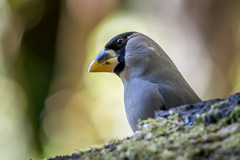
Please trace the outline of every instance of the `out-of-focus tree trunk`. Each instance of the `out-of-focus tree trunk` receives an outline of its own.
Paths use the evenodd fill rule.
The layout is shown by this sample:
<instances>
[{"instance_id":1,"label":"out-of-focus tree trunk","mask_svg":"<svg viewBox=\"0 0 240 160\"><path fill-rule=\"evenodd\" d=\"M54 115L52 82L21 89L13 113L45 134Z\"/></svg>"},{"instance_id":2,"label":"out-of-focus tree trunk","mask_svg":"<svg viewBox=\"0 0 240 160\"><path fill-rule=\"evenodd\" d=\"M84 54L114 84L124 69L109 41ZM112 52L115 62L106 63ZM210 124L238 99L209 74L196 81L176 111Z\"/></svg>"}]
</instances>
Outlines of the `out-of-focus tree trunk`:
<instances>
[{"instance_id":1,"label":"out-of-focus tree trunk","mask_svg":"<svg viewBox=\"0 0 240 160\"><path fill-rule=\"evenodd\" d=\"M41 141L41 120L40 116L45 104L45 100L49 92L49 88L53 75L53 67L56 50L55 46L58 24L60 5L60 1L47 1L49 0L41 1L38 0L34 1L28 1L19 3L15 3L15 1L10 1L10 4L12 4L13 10L12 9L14 19L12 23L13 23L13 30L17 30L22 29L23 38L19 41L21 42L21 46L19 54L14 57L9 54L11 51L11 47L8 46L14 46L14 39L6 40L10 43L6 45L6 53L8 53L7 57L9 65L13 65L14 70L16 79L22 86L25 92L27 97L28 105L26 110L31 127L32 135L31 140L32 146L32 150L39 154L43 154L43 149Z\"/></svg>"},{"instance_id":2,"label":"out-of-focus tree trunk","mask_svg":"<svg viewBox=\"0 0 240 160\"><path fill-rule=\"evenodd\" d=\"M209 85L210 97L219 97L217 98L225 97L231 93L234 87L231 79L235 77L229 77L229 72L231 68L233 62L235 58L239 57L240 51L239 52L240 44L238 37L238 32L240 21L239 14L240 16L240 1L236 0L231 1L219 0L206 0L202 1L189 1L186 6L190 16L193 22L195 22L203 36L205 43L214 66L212 73L212 79Z\"/></svg>"}]
</instances>

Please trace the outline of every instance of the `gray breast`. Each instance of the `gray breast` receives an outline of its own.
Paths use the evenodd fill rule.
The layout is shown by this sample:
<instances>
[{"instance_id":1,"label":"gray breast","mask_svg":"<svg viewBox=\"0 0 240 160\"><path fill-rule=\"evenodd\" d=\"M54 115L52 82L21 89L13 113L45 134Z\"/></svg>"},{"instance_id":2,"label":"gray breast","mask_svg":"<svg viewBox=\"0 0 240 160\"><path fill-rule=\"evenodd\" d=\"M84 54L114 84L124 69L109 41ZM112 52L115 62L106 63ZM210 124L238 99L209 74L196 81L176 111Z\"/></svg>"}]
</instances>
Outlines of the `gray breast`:
<instances>
[{"instance_id":1,"label":"gray breast","mask_svg":"<svg viewBox=\"0 0 240 160\"><path fill-rule=\"evenodd\" d=\"M139 119L144 120L150 117L153 118L154 116L154 111L156 111L160 109L163 104L163 99L158 90L156 85L152 83L138 79L133 79L127 83L124 83L124 99L126 112L128 120L132 129L135 131L137 130L137 124Z\"/></svg>"}]
</instances>

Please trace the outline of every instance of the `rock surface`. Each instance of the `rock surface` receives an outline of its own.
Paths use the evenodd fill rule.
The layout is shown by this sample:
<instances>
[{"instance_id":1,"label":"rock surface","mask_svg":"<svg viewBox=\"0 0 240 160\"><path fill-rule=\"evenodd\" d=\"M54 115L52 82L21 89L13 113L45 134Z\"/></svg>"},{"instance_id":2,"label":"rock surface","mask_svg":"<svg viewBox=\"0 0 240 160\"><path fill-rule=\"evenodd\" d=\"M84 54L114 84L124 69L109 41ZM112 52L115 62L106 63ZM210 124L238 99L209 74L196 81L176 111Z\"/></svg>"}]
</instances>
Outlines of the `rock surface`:
<instances>
[{"instance_id":1,"label":"rock surface","mask_svg":"<svg viewBox=\"0 0 240 160\"><path fill-rule=\"evenodd\" d=\"M208 100L210 101L199 102L195 104L190 104L181 106L164 111L160 111L155 113L155 118L160 117L168 118L171 117L171 114L177 114L185 123L192 126L197 119L197 117L201 116L205 118L201 120L203 120L206 126L212 123L217 123L219 119L221 119L227 117L235 108L238 104L240 107L240 93L231 96L224 100L218 99Z\"/></svg>"},{"instance_id":2,"label":"rock surface","mask_svg":"<svg viewBox=\"0 0 240 160\"><path fill-rule=\"evenodd\" d=\"M113 160L122 159L153 159L151 160L160 159L178 159L185 160L198 159L215 160L222 159L231 160L240 159L240 92L224 100L216 99L189 105L185 105L166 111L156 112L156 116L155 119L150 119L139 122L139 131L136 132L131 136L124 139L113 139L108 142L101 148L93 148L83 151L79 151L69 156L58 156L54 158L47 158L47 160L62 160L103 159L109 159Z\"/></svg>"}]
</instances>

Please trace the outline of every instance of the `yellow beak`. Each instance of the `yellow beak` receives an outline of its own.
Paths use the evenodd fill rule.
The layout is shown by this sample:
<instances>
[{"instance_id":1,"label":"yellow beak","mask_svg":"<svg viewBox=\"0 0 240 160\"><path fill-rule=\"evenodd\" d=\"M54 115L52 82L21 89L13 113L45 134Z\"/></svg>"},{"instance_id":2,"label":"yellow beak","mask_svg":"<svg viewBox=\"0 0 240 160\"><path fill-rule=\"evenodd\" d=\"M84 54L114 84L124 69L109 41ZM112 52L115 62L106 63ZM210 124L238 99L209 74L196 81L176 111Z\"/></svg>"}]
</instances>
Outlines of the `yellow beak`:
<instances>
[{"instance_id":1,"label":"yellow beak","mask_svg":"<svg viewBox=\"0 0 240 160\"><path fill-rule=\"evenodd\" d=\"M117 66L119 62L118 61L118 54L117 54L112 50L103 49L103 50L100 51L100 52L91 63L89 67L88 72L113 72L115 67Z\"/></svg>"}]
</instances>

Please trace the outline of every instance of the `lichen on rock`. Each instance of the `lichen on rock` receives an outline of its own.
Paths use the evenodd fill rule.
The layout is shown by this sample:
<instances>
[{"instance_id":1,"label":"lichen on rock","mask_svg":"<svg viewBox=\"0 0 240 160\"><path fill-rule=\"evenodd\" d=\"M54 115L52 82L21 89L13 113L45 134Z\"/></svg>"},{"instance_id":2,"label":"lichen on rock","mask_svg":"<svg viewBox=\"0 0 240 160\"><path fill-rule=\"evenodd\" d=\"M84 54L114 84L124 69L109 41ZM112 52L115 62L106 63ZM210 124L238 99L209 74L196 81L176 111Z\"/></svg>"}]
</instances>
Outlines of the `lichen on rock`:
<instances>
[{"instance_id":1,"label":"lichen on rock","mask_svg":"<svg viewBox=\"0 0 240 160\"><path fill-rule=\"evenodd\" d=\"M240 92L224 100L219 100L219 99L196 103L196 104L180 106L169 111L163 111L156 113L155 119L150 119L138 122L139 131L136 132L131 136L124 139L120 139L116 138L108 141L102 148L94 148L84 151L79 151L70 156L50 158L48 160L61 160L100 159L106 160L129 159L154 159L167 159L165 160L174 159L184 160L191 159L224 159L228 160L235 159L240 159Z\"/></svg>"}]
</instances>

